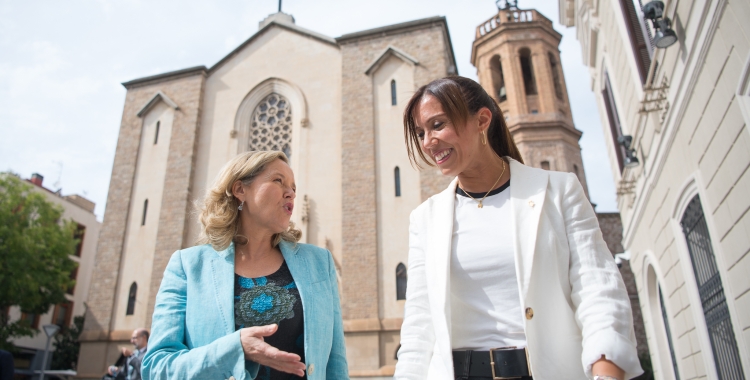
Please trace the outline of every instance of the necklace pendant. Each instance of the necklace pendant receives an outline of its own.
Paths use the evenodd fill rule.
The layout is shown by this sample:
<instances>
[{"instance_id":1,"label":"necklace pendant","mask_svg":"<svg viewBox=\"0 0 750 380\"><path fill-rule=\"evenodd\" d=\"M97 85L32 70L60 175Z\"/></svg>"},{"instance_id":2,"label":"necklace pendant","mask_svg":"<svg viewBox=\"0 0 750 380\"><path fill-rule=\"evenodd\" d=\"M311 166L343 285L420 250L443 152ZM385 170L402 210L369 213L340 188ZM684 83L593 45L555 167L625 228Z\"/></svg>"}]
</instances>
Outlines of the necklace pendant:
<instances>
[{"instance_id":1,"label":"necklace pendant","mask_svg":"<svg viewBox=\"0 0 750 380\"><path fill-rule=\"evenodd\" d=\"M478 208L481 208L479 209L483 208L483 204L481 200L478 204Z\"/></svg>"}]
</instances>

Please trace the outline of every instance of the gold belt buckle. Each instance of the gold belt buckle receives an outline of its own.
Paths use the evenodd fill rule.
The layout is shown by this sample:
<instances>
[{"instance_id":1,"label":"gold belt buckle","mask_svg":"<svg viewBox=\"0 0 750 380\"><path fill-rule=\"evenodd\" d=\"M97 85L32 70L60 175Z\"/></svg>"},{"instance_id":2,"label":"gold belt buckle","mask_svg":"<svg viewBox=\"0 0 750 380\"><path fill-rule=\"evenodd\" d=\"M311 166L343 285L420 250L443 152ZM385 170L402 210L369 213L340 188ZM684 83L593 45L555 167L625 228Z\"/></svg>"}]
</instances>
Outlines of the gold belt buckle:
<instances>
[{"instance_id":1,"label":"gold belt buckle","mask_svg":"<svg viewBox=\"0 0 750 380\"><path fill-rule=\"evenodd\" d=\"M521 377L500 377L496 376L495 364L494 360L493 351L506 350L512 350L517 349L517 346L506 346L508 347L494 348L489 350L491 369L492 379L495 380L504 380L521 379ZM527 360L527 366L530 377L531 375L531 370L528 355L528 350L524 349Z\"/></svg>"}]
</instances>

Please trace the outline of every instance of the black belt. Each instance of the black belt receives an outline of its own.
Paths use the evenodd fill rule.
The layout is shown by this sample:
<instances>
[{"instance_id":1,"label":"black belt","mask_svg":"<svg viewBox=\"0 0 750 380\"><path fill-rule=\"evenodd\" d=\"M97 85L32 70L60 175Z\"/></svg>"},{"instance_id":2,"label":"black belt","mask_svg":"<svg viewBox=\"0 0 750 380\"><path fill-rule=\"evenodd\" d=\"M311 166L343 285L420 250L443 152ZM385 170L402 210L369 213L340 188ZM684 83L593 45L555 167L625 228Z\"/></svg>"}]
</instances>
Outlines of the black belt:
<instances>
[{"instance_id":1,"label":"black belt","mask_svg":"<svg viewBox=\"0 0 750 380\"><path fill-rule=\"evenodd\" d=\"M472 350L463 351L453 350L453 362L455 379L468 380L494 380L513 379L528 380L532 379L531 374L531 370L528 364L527 352L525 348L516 349L515 347L505 347L486 351L470 351Z\"/></svg>"}]
</instances>

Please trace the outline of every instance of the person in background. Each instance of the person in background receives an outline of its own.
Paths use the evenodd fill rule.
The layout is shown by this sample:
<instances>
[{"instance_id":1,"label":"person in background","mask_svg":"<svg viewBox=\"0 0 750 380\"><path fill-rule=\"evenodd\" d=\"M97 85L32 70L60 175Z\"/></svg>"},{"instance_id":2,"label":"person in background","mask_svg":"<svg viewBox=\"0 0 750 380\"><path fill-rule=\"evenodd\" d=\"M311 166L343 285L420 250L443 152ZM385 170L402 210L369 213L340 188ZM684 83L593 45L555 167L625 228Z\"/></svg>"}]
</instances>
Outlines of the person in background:
<instances>
[{"instance_id":1,"label":"person in background","mask_svg":"<svg viewBox=\"0 0 750 380\"><path fill-rule=\"evenodd\" d=\"M429 380L510 378L539 380L580 379L624 380L643 373L637 356L630 301L615 262L604 241L593 208L575 174L549 171L525 166L498 106L479 84L469 79L456 76L436 80L416 90L403 115L407 152L413 163L424 162L439 169L443 175L455 177L447 189L419 205L410 216L409 277L395 379Z\"/></svg>"},{"instance_id":2,"label":"person in background","mask_svg":"<svg viewBox=\"0 0 750 380\"><path fill-rule=\"evenodd\" d=\"M14 375L14 362L12 354L8 351L0 350L0 380L12 380Z\"/></svg>"},{"instance_id":3,"label":"person in background","mask_svg":"<svg viewBox=\"0 0 750 380\"><path fill-rule=\"evenodd\" d=\"M149 336L149 332L145 328L140 328L133 331L130 341L134 346L134 351L127 348L122 348L121 355L115 365L109 367L107 375L104 376L103 379L130 380L141 380L141 368L142 360L147 350Z\"/></svg>"}]
</instances>

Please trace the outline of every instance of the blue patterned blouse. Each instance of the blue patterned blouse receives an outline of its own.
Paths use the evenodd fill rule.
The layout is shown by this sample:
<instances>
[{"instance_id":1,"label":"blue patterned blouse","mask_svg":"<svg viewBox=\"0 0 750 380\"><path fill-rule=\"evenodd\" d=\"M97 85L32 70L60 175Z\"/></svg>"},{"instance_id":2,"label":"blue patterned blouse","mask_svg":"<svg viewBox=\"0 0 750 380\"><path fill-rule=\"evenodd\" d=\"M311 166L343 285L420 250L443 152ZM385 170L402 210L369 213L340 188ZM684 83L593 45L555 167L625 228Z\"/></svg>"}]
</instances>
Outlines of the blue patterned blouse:
<instances>
[{"instance_id":1,"label":"blue patterned blouse","mask_svg":"<svg viewBox=\"0 0 750 380\"><path fill-rule=\"evenodd\" d=\"M235 273L235 328L240 329L246 327L261 326L277 323L279 327L275 334L264 339L268 344L283 351L298 354L303 362L305 361L304 350L304 329L303 308L299 292L287 265L284 261L282 265L274 274L256 278L246 278ZM297 376L277 371L266 366L261 366L257 380L276 380L301 379Z\"/></svg>"}]
</instances>

